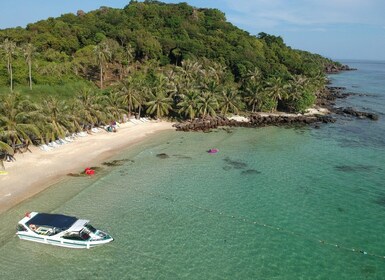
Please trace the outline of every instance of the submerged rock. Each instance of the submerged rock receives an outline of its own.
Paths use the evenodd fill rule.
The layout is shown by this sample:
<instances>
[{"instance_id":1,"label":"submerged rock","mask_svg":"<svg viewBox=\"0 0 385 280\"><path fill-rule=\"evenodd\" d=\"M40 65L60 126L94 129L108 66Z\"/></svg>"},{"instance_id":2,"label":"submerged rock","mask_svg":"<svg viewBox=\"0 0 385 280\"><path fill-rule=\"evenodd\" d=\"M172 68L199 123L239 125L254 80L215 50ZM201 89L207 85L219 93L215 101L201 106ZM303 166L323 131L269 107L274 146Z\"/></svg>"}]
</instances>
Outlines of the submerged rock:
<instances>
[{"instance_id":1,"label":"submerged rock","mask_svg":"<svg viewBox=\"0 0 385 280\"><path fill-rule=\"evenodd\" d=\"M247 164L243 162L234 160L231 160L231 159L227 157L227 158L223 159L230 168L239 169L243 169L247 167Z\"/></svg>"},{"instance_id":2,"label":"submerged rock","mask_svg":"<svg viewBox=\"0 0 385 280\"><path fill-rule=\"evenodd\" d=\"M349 115L354 116L360 118L367 118L373 120L377 120L379 119L378 115L375 114L370 112L366 112L358 111L356 110L351 107L346 107L348 108L338 108L335 112L338 114L345 115Z\"/></svg>"},{"instance_id":3,"label":"submerged rock","mask_svg":"<svg viewBox=\"0 0 385 280\"><path fill-rule=\"evenodd\" d=\"M335 168L337 171L346 172L361 172L359 171L367 172L375 170L376 168L375 166L365 165L337 165L339 166L335 166Z\"/></svg>"},{"instance_id":4,"label":"submerged rock","mask_svg":"<svg viewBox=\"0 0 385 280\"><path fill-rule=\"evenodd\" d=\"M165 153L162 153L158 154L155 156L161 159L165 159L170 158L168 157L170 156Z\"/></svg>"},{"instance_id":5,"label":"submerged rock","mask_svg":"<svg viewBox=\"0 0 385 280\"><path fill-rule=\"evenodd\" d=\"M243 175L255 175L263 173L259 171L254 169L247 169L249 170L244 170L240 173Z\"/></svg>"},{"instance_id":6,"label":"submerged rock","mask_svg":"<svg viewBox=\"0 0 385 280\"><path fill-rule=\"evenodd\" d=\"M120 166L124 164L126 162L132 162L132 163L135 161L128 159L122 159L120 160L115 160L108 162L104 162L101 164L108 166Z\"/></svg>"}]
</instances>

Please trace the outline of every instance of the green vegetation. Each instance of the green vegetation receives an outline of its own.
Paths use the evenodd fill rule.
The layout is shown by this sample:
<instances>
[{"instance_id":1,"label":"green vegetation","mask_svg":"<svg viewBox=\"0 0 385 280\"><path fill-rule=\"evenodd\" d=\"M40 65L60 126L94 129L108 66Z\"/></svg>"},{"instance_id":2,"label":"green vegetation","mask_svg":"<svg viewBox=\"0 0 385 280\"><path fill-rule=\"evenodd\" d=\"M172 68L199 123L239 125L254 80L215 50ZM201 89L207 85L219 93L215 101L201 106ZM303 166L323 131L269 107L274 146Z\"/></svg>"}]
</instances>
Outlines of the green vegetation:
<instances>
[{"instance_id":1,"label":"green vegetation","mask_svg":"<svg viewBox=\"0 0 385 280\"><path fill-rule=\"evenodd\" d=\"M29 24L25 29L20 27L0 30L0 138L1 150L5 143L13 147L28 140L35 143L50 141L67 134L122 118L122 114L148 115L157 118L169 117L179 119L231 114L242 112L269 111L281 110L301 112L314 103L315 93L324 87L325 77L323 73L325 66L335 63L318 55L292 49L284 44L282 38L263 33L253 36L227 22L224 14L216 9L201 9L189 6L185 3L169 4L151 0L142 2L132 1L122 9L104 7L88 13L78 11L77 15L69 14Z\"/></svg>"}]
</instances>

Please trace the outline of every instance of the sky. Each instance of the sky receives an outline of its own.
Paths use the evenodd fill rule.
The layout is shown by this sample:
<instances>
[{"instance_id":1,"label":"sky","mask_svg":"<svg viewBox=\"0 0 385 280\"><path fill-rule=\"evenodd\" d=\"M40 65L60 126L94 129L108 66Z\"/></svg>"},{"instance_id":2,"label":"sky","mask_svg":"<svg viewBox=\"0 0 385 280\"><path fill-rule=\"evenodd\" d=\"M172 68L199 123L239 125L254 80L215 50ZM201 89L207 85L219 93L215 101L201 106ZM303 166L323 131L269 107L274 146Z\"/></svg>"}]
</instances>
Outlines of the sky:
<instances>
[{"instance_id":1,"label":"sky","mask_svg":"<svg viewBox=\"0 0 385 280\"><path fill-rule=\"evenodd\" d=\"M201 8L216 8L224 12L228 21L253 35L263 32L282 37L287 45L293 48L317 53L332 59L356 59L385 60L385 0L379 0L187 0L181 1L167 0L161 2L170 3L186 2L193 6ZM0 8L3 12L0 18L0 29L19 26L24 27L28 24L50 17L56 17L66 13L75 13L79 10L88 11L94 10L102 6L121 8L128 4L130 0L69 0L65 1L51 0L0 0Z\"/></svg>"}]
</instances>

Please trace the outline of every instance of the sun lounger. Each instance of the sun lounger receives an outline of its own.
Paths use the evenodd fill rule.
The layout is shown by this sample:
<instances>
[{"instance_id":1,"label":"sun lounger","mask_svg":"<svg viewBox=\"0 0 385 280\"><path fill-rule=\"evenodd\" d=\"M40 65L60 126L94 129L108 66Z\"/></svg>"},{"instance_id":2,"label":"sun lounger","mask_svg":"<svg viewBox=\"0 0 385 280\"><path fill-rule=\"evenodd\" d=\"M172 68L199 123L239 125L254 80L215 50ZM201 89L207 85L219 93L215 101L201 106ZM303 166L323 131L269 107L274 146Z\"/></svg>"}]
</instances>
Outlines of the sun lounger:
<instances>
[{"instance_id":1,"label":"sun lounger","mask_svg":"<svg viewBox=\"0 0 385 280\"><path fill-rule=\"evenodd\" d=\"M57 139L56 141L55 139L55 143L58 145L62 145L66 143L65 142L60 140L61 139Z\"/></svg>"},{"instance_id":2,"label":"sun lounger","mask_svg":"<svg viewBox=\"0 0 385 280\"><path fill-rule=\"evenodd\" d=\"M56 143L54 142L50 142L49 141L48 146L52 148L56 148L60 146Z\"/></svg>"},{"instance_id":3,"label":"sun lounger","mask_svg":"<svg viewBox=\"0 0 385 280\"><path fill-rule=\"evenodd\" d=\"M78 133L77 132L76 136L81 137L86 137L87 135L87 133L83 131Z\"/></svg>"},{"instance_id":4,"label":"sun lounger","mask_svg":"<svg viewBox=\"0 0 385 280\"><path fill-rule=\"evenodd\" d=\"M45 144L41 145L38 147L43 151L48 151L52 150L52 148Z\"/></svg>"},{"instance_id":5,"label":"sun lounger","mask_svg":"<svg viewBox=\"0 0 385 280\"><path fill-rule=\"evenodd\" d=\"M137 124L141 123L139 120L135 119L131 119L130 121L135 124Z\"/></svg>"}]
</instances>

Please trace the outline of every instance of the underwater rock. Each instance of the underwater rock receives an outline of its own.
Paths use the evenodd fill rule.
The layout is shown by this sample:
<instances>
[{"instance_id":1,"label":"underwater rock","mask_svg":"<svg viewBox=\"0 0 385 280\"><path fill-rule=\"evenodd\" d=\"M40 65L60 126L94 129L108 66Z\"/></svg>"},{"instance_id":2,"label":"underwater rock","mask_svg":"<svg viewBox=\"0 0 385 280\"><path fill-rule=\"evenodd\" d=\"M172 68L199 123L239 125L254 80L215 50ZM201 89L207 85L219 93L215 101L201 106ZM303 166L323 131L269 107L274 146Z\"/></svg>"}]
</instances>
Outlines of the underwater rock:
<instances>
[{"instance_id":1,"label":"underwater rock","mask_svg":"<svg viewBox=\"0 0 385 280\"><path fill-rule=\"evenodd\" d=\"M231 158L226 157L224 160L228 166L232 167L230 168L239 169L243 169L247 167L247 164L243 162L234 160L229 159Z\"/></svg>"},{"instance_id":2,"label":"underwater rock","mask_svg":"<svg viewBox=\"0 0 385 280\"><path fill-rule=\"evenodd\" d=\"M263 173L259 171L254 169L250 169L246 170L243 170L241 173L241 174L246 175L254 175Z\"/></svg>"},{"instance_id":3,"label":"underwater rock","mask_svg":"<svg viewBox=\"0 0 385 280\"><path fill-rule=\"evenodd\" d=\"M102 164L106 166L120 166L124 164L126 162L132 162L132 163L135 161L128 159L122 159L120 160L115 160L108 162L103 162Z\"/></svg>"},{"instance_id":4,"label":"underwater rock","mask_svg":"<svg viewBox=\"0 0 385 280\"><path fill-rule=\"evenodd\" d=\"M161 154L158 154L155 156L161 159L165 159L169 158L169 155L168 155L164 153L159 153Z\"/></svg>"},{"instance_id":5,"label":"underwater rock","mask_svg":"<svg viewBox=\"0 0 385 280\"><path fill-rule=\"evenodd\" d=\"M172 155L175 157L181 159L192 159L192 157L181 155Z\"/></svg>"},{"instance_id":6,"label":"underwater rock","mask_svg":"<svg viewBox=\"0 0 385 280\"><path fill-rule=\"evenodd\" d=\"M346 172L361 172L359 171L368 172L376 169L376 167L375 166L365 165L337 165L339 166L335 166L335 168L337 171Z\"/></svg>"}]
</instances>

